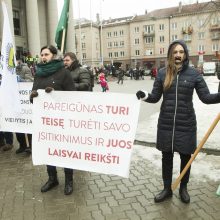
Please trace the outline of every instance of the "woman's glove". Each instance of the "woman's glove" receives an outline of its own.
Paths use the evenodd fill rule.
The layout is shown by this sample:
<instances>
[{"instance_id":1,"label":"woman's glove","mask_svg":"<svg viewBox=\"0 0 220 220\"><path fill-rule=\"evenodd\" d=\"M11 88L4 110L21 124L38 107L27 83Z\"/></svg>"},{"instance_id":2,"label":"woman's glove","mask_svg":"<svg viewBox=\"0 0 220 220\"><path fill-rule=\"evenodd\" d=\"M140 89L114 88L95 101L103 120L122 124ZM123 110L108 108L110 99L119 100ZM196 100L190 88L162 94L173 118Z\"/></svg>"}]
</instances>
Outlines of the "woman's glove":
<instances>
[{"instance_id":1,"label":"woman's glove","mask_svg":"<svg viewBox=\"0 0 220 220\"><path fill-rule=\"evenodd\" d=\"M33 90L30 95L30 101L33 105L33 98L38 96L38 92L35 90Z\"/></svg>"},{"instance_id":2,"label":"woman's glove","mask_svg":"<svg viewBox=\"0 0 220 220\"><path fill-rule=\"evenodd\" d=\"M51 87L46 87L45 90L46 93L49 93L53 90L55 89Z\"/></svg>"},{"instance_id":3,"label":"woman's glove","mask_svg":"<svg viewBox=\"0 0 220 220\"><path fill-rule=\"evenodd\" d=\"M148 96L146 96L146 93L148 93L140 90L138 91L137 91L136 95L139 101L140 99L144 101L145 100L146 100Z\"/></svg>"}]
</instances>

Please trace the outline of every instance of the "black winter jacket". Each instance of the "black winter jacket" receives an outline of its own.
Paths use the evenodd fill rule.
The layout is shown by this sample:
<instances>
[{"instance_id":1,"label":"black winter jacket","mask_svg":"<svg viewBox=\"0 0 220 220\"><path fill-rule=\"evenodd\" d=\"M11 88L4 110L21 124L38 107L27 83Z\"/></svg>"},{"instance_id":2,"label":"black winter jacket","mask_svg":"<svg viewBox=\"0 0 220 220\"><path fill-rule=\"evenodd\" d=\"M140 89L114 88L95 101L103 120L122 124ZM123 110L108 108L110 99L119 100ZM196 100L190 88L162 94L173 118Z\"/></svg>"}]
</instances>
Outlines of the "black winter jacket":
<instances>
[{"instance_id":1,"label":"black winter jacket","mask_svg":"<svg viewBox=\"0 0 220 220\"><path fill-rule=\"evenodd\" d=\"M72 65L71 65L69 69L71 73L72 78L75 85L77 91L91 91L92 84L91 80L92 82L91 76L88 70L84 68L82 68L78 61L74 61Z\"/></svg>"},{"instance_id":2,"label":"black winter jacket","mask_svg":"<svg viewBox=\"0 0 220 220\"><path fill-rule=\"evenodd\" d=\"M188 62L185 62L184 68L178 73L171 86L168 90L164 91L163 88L165 78L166 70L165 68L161 69L158 74L155 80L152 91L148 96L145 102L153 103L157 103L163 95L163 100L161 106L160 113L158 121L157 142L156 146L159 150L168 152L172 152L176 151L185 154L192 154L197 146L197 126L196 117L193 105L193 93L195 88L199 98L203 103L207 104L211 104L220 103L220 93L212 94L211 95L206 83L201 74L198 73L197 70L188 66ZM187 47L183 44L184 48Z\"/></svg>"},{"instance_id":3,"label":"black winter jacket","mask_svg":"<svg viewBox=\"0 0 220 220\"><path fill-rule=\"evenodd\" d=\"M70 74L70 73L71 72L63 67L57 71L53 74L45 77L41 76L42 77L38 76L35 75L34 80L32 91L35 90L41 89L45 89L47 87L51 87L55 89L53 90L64 91L72 91L76 90L73 81L72 83L72 78Z\"/></svg>"}]
</instances>

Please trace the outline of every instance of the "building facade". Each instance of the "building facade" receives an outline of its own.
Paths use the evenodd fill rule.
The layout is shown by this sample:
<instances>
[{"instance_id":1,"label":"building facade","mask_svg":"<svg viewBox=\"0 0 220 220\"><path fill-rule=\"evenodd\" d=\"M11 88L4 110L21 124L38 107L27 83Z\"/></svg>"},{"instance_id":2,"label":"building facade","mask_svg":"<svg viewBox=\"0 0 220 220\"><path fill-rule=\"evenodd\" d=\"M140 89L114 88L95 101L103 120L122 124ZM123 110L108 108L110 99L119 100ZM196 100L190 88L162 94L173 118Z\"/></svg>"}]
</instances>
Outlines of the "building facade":
<instances>
[{"instance_id":1,"label":"building facade","mask_svg":"<svg viewBox=\"0 0 220 220\"><path fill-rule=\"evenodd\" d=\"M117 18L101 21L97 15L97 22L86 20L74 21L72 9L69 14L69 20L66 45L66 50L75 52L81 63L94 66L106 64L122 64L126 68L140 66L149 69L153 66L162 67L166 64L166 58L168 46L173 40L182 39L186 41L189 51L190 61L195 67L206 61L219 60L220 48L220 0L202 3L198 3L187 5L180 4L176 7L155 10L151 12L140 15ZM57 0L4 0L7 6L12 32L14 36L16 48L16 56L19 58L29 53L34 57L39 54L41 46L51 44L55 45L55 33L58 21ZM2 13L0 15L0 47L1 47L3 20ZM72 0L70 2L70 10L72 7ZM0 11L2 11L1 4Z\"/></svg>"},{"instance_id":2,"label":"building facade","mask_svg":"<svg viewBox=\"0 0 220 220\"><path fill-rule=\"evenodd\" d=\"M176 7L163 9L159 9L143 15L123 18L104 20L103 22L97 21L96 26L93 26L93 31L98 32L99 30L99 37L100 49L98 57L99 59L93 62L100 63L101 57L103 57L104 64L117 63L122 63L125 68L140 66L147 68L151 68L152 66L163 67L166 62L167 50L170 43L175 40L180 39L184 40L188 46L191 64L198 66L206 61L212 61L219 60L220 48L220 1L212 1L204 3L198 3L187 5L182 5L181 3ZM92 53L90 44L92 44L91 37L91 32L85 32L90 27L90 24L84 24L81 28L82 37L85 41L82 45L84 53L83 57L87 59L82 58L82 63L90 63ZM76 30L76 40L80 36L78 28ZM77 50L80 57L80 52L78 48Z\"/></svg>"},{"instance_id":3,"label":"building facade","mask_svg":"<svg viewBox=\"0 0 220 220\"><path fill-rule=\"evenodd\" d=\"M3 0L6 4L7 9L11 26L11 30L14 35L16 50L16 57L20 59L29 54L33 57L40 54L40 47L51 44L55 46L55 33L58 22L58 17L57 0ZM68 31L67 39L69 39L67 45L68 50L74 51L75 47L74 36L74 30L73 28ZM2 6L0 3L0 50L1 48L3 29L3 19ZM73 14L70 9L69 18L70 16L70 21L69 25L74 26L73 21ZM72 8L72 1L70 1L70 8Z\"/></svg>"}]
</instances>

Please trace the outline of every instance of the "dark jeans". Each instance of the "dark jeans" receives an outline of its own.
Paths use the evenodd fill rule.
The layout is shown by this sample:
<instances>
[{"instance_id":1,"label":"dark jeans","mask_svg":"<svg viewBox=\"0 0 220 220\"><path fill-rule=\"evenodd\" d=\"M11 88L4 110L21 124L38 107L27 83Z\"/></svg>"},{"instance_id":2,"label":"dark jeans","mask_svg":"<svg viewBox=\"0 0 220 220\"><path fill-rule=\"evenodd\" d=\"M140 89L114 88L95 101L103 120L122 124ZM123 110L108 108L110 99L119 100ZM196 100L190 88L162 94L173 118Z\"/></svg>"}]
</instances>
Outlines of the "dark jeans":
<instances>
[{"instance_id":1,"label":"dark jeans","mask_svg":"<svg viewBox=\"0 0 220 220\"><path fill-rule=\"evenodd\" d=\"M56 166L47 165L47 171L49 175L55 175L57 173ZM64 173L68 175L69 173L69 175L73 175L73 169L68 168L64 168Z\"/></svg>"},{"instance_id":2,"label":"dark jeans","mask_svg":"<svg viewBox=\"0 0 220 220\"><path fill-rule=\"evenodd\" d=\"M173 158L174 154L171 152L162 152L162 176L164 184L164 187L170 187L172 183L172 179L173 163ZM189 155L183 154L180 153L181 164L180 165L180 174L190 159L191 157L190 153ZM190 172L191 166L189 168L181 180L181 186L186 185L189 181Z\"/></svg>"},{"instance_id":3,"label":"dark jeans","mask_svg":"<svg viewBox=\"0 0 220 220\"><path fill-rule=\"evenodd\" d=\"M1 130L0 135L0 141L3 142L4 142L5 140L6 144L8 144L12 145L13 143L13 133L11 132L2 132Z\"/></svg>"}]
</instances>

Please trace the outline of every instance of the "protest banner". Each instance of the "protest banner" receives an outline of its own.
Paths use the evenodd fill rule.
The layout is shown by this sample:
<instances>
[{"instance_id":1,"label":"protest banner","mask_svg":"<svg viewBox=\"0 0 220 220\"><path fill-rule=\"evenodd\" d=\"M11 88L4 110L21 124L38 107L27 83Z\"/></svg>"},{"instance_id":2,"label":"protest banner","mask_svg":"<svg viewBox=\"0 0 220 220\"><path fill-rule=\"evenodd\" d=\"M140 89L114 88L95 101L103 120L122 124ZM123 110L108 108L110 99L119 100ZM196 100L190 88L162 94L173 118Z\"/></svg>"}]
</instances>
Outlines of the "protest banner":
<instances>
[{"instance_id":1,"label":"protest banner","mask_svg":"<svg viewBox=\"0 0 220 220\"><path fill-rule=\"evenodd\" d=\"M32 133L32 105L30 102L29 98L32 88L33 83L31 82L19 82L18 85L20 107L21 105L20 111L15 111L11 112L3 111L0 115L0 126L2 131L6 131L24 133ZM5 108L8 106L3 106L1 101L0 103L0 108Z\"/></svg>"},{"instance_id":2,"label":"protest banner","mask_svg":"<svg viewBox=\"0 0 220 220\"><path fill-rule=\"evenodd\" d=\"M81 170L97 172L107 174L113 174L125 177L129 177L129 171L132 149L136 131L140 106L140 101L137 100L136 96L132 94L89 92L81 92L53 91L49 94L42 90L38 90L39 94L34 100L33 111L33 128L32 151L33 165L40 165L44 164Z\"/></svg>"}]
</instances>

